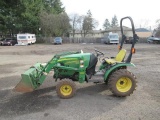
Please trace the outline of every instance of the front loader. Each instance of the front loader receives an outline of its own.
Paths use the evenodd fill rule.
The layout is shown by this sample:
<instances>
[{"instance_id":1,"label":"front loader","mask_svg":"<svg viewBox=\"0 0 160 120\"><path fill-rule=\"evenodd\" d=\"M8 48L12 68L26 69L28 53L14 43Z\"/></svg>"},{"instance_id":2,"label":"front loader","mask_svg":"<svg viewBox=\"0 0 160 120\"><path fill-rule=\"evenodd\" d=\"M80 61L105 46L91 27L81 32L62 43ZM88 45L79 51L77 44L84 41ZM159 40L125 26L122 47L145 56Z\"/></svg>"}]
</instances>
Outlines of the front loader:
<instances>
[{"instance_id":1,"label":"front loader","mask_svg":"<svg viewBox=\"0 0 160 120\"><path fill-rule=\"evenodd\" d=\"M127 66L135 66L132 62L131 64L132 54L136 52L135 51L134 44L135 46L136 36L133 21L131 17L124 17L123 19L122 17L120 24L122 36L122 39L119 47L119 51L116 57L108 58L104 57L100 66L98 70L95 69L98 61L98 58L104 56L104 53L100 52L101 51L95 50L96 54L88 53L83 53L83 51L77 52L66 52L58 54L57 54L47 63L37 63L24 73L21 75L22 77L21 81L19 82L15 88L16 91L21 92L30 92L37 89L43 82L45 79L48 73L52 70L54 70L54 76L53 74L54 80L58 82L56 86L56 91L59 97L64 98L69 98L73 97L76 92L76 86L74 82L77 81L81 83L86 82L99 82L99 80L91 80L96 76L100 76L101 80L103 80L104 83L108 84L109 88L115 96L123 97L128 96L132 94L136 87L136 78L133 73L132 73L127 70ZM134 40L131 46L131 49L128 57L125 59L126 54L126 50L124 49L123 48L123 44L126 37L123 33L123 30L122 23L124 19L129 19L131 23L133 35Z\"/></svg>"}]
</instances>

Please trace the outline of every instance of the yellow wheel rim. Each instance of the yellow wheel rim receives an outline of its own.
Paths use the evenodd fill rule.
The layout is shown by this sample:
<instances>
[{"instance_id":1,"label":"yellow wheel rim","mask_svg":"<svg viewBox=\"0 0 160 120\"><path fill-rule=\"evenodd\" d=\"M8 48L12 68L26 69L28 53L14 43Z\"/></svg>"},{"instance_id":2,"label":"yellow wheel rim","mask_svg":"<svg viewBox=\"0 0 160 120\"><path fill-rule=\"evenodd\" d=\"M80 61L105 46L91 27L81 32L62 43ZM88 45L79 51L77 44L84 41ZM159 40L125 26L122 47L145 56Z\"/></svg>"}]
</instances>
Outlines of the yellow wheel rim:
<instances>
[{"instance_id":1,"label":"yellow wheel rim","mask_svg":"<svg viewBox=\"0 0 160 120\"><path fill-rule=\"evenodd\" d=\"M126 92L130 90L132 86L132 82L130 78L126 77L121 77L118 81L117 80L116 87L119 92Z\"/></svg>"},{"instance_id":2,"label":"yellow wheel rim","mask_svg":"<svg viewBox=\"0 0 160 120\"><path fill-rule=\"evenodd\" d=\"M60 87L60 91L62 95L67 96L71 94L72 92L72 87L69 85L63 85Z\"/></svg>"}]
</instances>

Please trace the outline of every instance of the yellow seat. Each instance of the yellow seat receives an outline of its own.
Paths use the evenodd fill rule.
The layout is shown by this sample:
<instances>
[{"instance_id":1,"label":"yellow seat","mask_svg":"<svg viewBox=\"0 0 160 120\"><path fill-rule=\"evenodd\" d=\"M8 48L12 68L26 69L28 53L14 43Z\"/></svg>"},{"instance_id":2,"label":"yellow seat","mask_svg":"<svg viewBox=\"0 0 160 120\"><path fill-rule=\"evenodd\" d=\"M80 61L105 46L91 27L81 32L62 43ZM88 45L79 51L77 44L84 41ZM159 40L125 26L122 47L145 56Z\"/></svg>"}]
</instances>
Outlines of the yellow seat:
<instances>
[{"instance_id":1,"label":"yellow seat","mask_svg":"<svg viewBox=\"0 0 160 120\"><path fill-rule=\"evenodd\" d=\"M126 50L125 49L121 49L118 53L115 58L111 59L106 59L106 62L109 64L113 64L118 62L122 62L124 59L126 54Z\"/></svg>"}]
</instances>

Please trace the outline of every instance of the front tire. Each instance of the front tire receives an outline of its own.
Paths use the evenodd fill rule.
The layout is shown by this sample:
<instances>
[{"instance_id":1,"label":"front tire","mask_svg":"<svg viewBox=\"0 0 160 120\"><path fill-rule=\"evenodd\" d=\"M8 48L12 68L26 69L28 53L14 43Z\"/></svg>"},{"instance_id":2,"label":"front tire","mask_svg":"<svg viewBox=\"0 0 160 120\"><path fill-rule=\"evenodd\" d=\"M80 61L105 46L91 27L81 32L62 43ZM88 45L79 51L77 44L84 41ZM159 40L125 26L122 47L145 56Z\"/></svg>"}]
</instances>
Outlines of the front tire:
<instances>
[{"instance_id":1,"label":"front tire","mask_svg":"<svg viewBox=\"0 0 160 120\"><path fill-rule=\"evenodd\" d=\"M61 80L56 86L56 90L57 94L60 98L67 99L71 98L75 95L76 91L76 85L73 81L69 80Z\"/></svg>"},{"instance_id":2,"label":"front tire","mask_svg":"<svg viewBox=\"0 0 160 120\"><path fill-rule=\"evenodd\" d=\"M121 69L113 73L110 77L108 81L109 88L114 95L119 97L123 97L128 96L131 94L132 94L136 87L136 82L137 84L136 78L132 73L125 69Z\"/></svg>"}]
</instances>

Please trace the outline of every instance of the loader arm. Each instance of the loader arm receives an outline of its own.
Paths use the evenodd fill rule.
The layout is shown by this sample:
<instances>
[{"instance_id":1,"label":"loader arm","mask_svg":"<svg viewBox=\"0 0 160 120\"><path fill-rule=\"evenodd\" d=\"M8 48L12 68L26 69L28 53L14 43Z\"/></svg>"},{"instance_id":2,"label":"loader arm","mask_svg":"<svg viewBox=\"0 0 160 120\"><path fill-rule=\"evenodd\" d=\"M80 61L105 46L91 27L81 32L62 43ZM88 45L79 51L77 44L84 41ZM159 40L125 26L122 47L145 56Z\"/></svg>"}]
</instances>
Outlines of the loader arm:
<instances>
[{"instance_id":1,"label":"loader arm","mask_svg":"<svg viewBox=\"0 0 160 120\"><path fill-rule=\"evenodd\" d=\"M29 67L31 68L29 69L22 74L21 75L22 79L21 80L16 86L14 89L15 91L20 92L30 92L34 90L40 86L44 81L47 75L56 64L57 63L57 59L58 58L54 57L45 65L41 64L42 63L37 63L33 66Z\"/></svg>"},{"instance_id":2,"label":"loader arm","mask_svg":"<svg viewBox=\"0 0 160 120\"><path fill-rule=\"evenodd\" d=\"M63 55L64 56L74 54L80 53L78 52L65 52L63 53L57 54L48 62L44 65L43 63L41 64L42 63L37 63L33 66L29 67L31 68L29 69L22 74L21 75L22 79L21 80L16 86L14 89L15 91L22 92L30 92L34 90L40 86L44 81L47 75L52 69L56 70L57 69L64 69L77 71L81 73L83 72L84 74L80 74L79 77L80 80L83 81L84 81L85 78L85 72L84 72L86 68L84 66L83 70L82 68L76 68L72 67L64 66L59 65L59 61ZM84 59L83 58L83 57L74 57L78 60Z\"/></svg>"}]
</instances>

